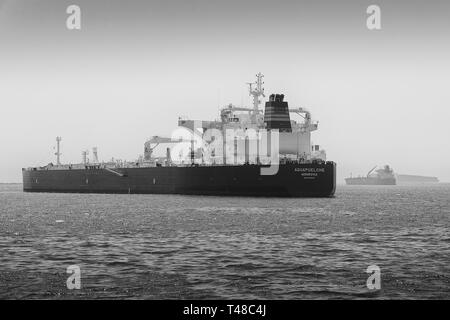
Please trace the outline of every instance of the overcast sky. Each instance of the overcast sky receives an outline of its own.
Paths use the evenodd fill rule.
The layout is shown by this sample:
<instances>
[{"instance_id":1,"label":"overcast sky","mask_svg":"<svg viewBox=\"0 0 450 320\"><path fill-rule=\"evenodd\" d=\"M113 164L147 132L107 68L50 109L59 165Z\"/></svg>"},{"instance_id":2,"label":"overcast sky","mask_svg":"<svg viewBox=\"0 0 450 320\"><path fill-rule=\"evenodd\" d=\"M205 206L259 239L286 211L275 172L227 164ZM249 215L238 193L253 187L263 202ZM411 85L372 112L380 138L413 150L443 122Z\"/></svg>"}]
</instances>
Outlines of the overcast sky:
<instances>
[{"instance_id":1,"label":"overcast sky","mask_svg":"<svg viewBox=\"0 0 450 320\"><path fill-rule=\"evenodd\" d=\"M291 107L308 107L319 124L319 130L313 133L313 142L325 148L329 159L337 162L339 183L350 174L364 174L375 165L390 164L397 173L432 175L450 183L450 1L337 1L193 0L162 1L0 0L0 182L21 182L21 168L54 162L53 149L56 135L63 136L63 162L81 162L81 150L98 146L100 159L107 160L112 157L133 160L143 153L144 140L153 135L169 135L176 126L178 115L207 120L216 118L218 106L228 103L251 105L245 83L253 80L257 71L265 74L266 93L284 93ZM367 8L371 3L381 6L381 30L371 31L366 28ZM66 7L72 4L81 6L81 30L68 30Z\"/></svg>"}]
</instances>

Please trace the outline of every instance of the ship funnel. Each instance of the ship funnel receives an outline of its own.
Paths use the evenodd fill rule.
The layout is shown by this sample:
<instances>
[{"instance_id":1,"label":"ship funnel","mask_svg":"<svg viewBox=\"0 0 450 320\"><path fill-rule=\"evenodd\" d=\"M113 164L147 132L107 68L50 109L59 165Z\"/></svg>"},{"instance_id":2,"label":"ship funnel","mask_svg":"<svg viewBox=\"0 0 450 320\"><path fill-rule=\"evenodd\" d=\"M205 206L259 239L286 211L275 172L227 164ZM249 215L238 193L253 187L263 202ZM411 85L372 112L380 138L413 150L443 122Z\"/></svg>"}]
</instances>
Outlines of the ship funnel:
<instances>
[{"instance_id":1,"label":"ship funnel","mask_svg":"<svg viewBox=\"0 0 450 320\"><path fill-rule=\"evenodd\" d=\"M266 125L267 129L277 129L281 132L292 132L288 103L284 99L284 94L271 94L268 101L266 102L265 106L264 121Z\"/></svg>"}]
</instances>

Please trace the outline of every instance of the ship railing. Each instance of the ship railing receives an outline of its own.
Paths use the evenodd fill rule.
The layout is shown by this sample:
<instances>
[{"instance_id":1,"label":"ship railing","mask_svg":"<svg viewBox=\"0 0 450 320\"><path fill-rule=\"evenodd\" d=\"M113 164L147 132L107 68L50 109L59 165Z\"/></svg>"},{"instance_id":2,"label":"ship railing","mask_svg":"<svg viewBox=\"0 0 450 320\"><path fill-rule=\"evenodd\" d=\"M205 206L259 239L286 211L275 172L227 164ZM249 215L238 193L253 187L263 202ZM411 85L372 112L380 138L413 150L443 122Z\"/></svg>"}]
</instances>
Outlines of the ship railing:
<instances>
[{"instance_id":1,"label":"ship railing","mask_svg":"<svg viewBox=\"0 0 450 320\"><path fill-rule=\"evenodd\" d=\"M193 167L191 166L202 167L227 166L258 165L270 165L270 162L264 161L258 163L254 162L222 163L202 163L198 162L190 163L192 162L181 163L153 162L149 163L143 162L119 163L83 164L77 164L55 165L50 166L21 168L24 171L37 171L54 170L91 169L113 169L111 170L122 168L138 168L161 167ZM326 161L319 159L309 159L299 158L297 159L281 158L279 160L279 164L332 164L334 161Z\"/></svg>"}]
</instances>

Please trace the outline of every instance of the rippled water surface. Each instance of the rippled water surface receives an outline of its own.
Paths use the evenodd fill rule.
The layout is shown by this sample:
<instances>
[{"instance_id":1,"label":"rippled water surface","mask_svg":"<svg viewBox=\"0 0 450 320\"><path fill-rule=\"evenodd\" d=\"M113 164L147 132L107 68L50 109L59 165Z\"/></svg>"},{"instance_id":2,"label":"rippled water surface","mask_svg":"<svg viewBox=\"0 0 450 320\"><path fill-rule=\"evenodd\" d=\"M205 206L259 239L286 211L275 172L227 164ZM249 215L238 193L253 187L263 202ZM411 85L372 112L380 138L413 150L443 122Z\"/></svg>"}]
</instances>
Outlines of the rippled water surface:
<instances>
[{"instance_id":1,"label":"rippled water surface","mask_svg":"<svg viewBox=\"0 0 450 320\"><path fill-rule=\"evenodd\" d=\"M450 298L450 185L422 186L371 186L363 187L339 186L335 198L321 199L248 198L159 195L90 195L68 194L30 194L21 192L21 185L0 185L0 298L42 298L46 299L99 298L176 299L262 298L279 299L382 298ZM372 293L366 286L368 265L378 265L381 269L381 290ZM81 269L82 290L67 290L68 265L78 265Z\"/></svg>"}]
</instances>

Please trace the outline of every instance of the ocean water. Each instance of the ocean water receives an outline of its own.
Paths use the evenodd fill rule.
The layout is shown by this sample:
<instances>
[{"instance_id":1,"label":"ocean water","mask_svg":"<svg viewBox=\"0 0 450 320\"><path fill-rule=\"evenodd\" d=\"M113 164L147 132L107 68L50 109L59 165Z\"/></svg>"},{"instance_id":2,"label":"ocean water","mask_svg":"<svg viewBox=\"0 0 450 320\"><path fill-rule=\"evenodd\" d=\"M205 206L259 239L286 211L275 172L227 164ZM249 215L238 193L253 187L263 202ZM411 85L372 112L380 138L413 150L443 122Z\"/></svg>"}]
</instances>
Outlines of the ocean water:
<instances>
[{"instance_id":1,"label":"ocean water","mask_svg":"<svg viewBox=\"0 0 450 320\"><path fill-rule=\"evenodd\" d=\"M23 193L20 185L0 185L0 299L78 299L130 298L135 299L389 299L425 299L450 298L450 185L441 184L434 186L338 186L335 198L324 199L301 199L159 195L114 195L36 194ZM368 275L365 270L372 264L380 268L381 290L369 290L366 285ZM81 289L69 290L66 285L69 265L78 265L81 271Z\"/></svg>"}]
</instances>

